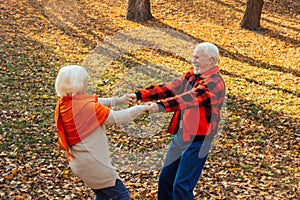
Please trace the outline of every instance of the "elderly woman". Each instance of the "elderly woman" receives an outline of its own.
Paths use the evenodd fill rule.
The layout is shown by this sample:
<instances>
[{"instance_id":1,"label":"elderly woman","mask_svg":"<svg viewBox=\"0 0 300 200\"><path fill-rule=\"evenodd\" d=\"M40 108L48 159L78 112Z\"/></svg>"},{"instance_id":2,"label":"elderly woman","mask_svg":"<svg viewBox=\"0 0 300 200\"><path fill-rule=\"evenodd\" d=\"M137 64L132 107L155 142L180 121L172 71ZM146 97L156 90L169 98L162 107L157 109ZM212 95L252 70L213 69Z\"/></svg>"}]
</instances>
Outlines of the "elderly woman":
<instances>
[{"instance_id":1,"label":"elderly woman","mask_svg":"<svg viewBox=\"0 0 300 200\"><path fill-rule=\"evenodd\" d=\"M127 95L117 98L99 98L95 95L86 94L86 90L88 83L88 73L83 67L75 65L67 66L61 68L56 78L55 87L57 93L60 97L56 105L55 118L56 125L59 135L59 143L65 150L67 154L71 169L73 173L83 180L87 186L92 188L95 193L95 199L107 200L111 199L120 200L130 200L128 191L120 179L112 165L110 159L109 147L104 126L126 123L131 121L147 110L147 105L138 105L124 110L116 111L109 108L117 104L125 104L130 103L131 98Z\"/></svg>"}]
</instances>

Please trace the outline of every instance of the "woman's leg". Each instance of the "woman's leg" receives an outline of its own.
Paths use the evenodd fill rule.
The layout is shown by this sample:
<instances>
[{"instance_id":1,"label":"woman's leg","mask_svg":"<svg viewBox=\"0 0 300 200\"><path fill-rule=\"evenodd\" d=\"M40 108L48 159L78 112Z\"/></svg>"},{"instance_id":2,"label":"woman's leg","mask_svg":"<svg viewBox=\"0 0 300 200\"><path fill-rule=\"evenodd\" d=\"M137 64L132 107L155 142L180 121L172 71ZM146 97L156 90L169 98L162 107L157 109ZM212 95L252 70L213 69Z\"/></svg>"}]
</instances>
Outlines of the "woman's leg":
<instances>
[{"instance_id":1,"label":"woman's leg","mask_svg":"<svg viewBox=\"0 0 300 200\"><path fill-rule=\"evenodd\" d=\"M130 196L128 191L127 189L121 180L117 179L116 182L115 186L113 187L106 188L102 189L96 189L98 190L93 189L94 193L95 191L96 197L95 195L95 200L111 200L109 199L118 200L130 200Z\"/></svg>"},{"instance_id":2,"label":"woman's leg","mask_svg":"<svg viewBox=\"0 0 300 200\"><path fill-rule=\"evenodd\" d=\"M116 187L115 185L116 190L111 196L112 200L130 200L130 196L128 191L127 189L121 180L117 179L116 182Z\"/></svg>"},{"instance_id":3,"label":"woman's leg","mask_svg":"<svg viewBox=\"0 0 300 200\"><path fill-rule=\"evenodd\" d=\"M96 189L98 190L93 189L93 190L95 194L94 200L110 200L110 199L109 195L104 192L106 191L102 192L104 191L101 191L106 189Z\"/></svg>"}]
</instances>

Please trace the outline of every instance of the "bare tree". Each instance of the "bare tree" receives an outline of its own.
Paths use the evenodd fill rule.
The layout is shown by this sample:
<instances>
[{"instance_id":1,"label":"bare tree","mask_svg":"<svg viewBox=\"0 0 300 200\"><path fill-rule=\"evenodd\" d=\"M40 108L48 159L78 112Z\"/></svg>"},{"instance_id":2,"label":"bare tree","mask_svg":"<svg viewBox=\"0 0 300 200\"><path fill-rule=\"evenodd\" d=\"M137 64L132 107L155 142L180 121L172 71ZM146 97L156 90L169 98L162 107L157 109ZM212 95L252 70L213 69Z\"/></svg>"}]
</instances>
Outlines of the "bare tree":
<instances>
[{"instance_id":1,"label":"bare tree","mask_svg":"<svg viewBox=\"0 0 300 200\"><path fill-rule=\"evenodd\" d=\"M260 27L260 22L263 5L263 0L247 0L246 10L245 10L243 18L241 23L241 27L246 29L253 30L258 30Z\"/></svg>"},{"instance_id":2,"label":"bare tree","mask_svg":"<svg viewBox=\"0 0 300 200\"><path fill-rule=\"evenodd\" d=\"M128 5L126 19L137 22L140 22L148 20L153 18L153 17L150 10L151 6L150 4L150 0L128 0Z\"/></svg>"}]
</instances>

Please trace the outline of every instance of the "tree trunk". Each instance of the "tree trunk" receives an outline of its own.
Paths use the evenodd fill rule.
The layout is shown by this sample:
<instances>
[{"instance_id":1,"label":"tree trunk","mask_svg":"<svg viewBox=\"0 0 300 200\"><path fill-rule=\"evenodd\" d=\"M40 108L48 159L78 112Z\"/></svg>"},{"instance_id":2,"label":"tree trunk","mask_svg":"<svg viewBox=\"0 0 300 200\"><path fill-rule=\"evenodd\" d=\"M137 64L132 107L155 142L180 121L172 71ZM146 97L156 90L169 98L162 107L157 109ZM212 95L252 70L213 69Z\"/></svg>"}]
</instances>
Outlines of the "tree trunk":
<instances>
[{"instance_id":1,"label":"tree trunk","mask_svg":"<svg viewBox=\"0 0 300 200\"><path fill-rule=\"evenodd\" d=\"M128 7L127 12L126 19L137 22L142 22L153 18L153 17L150 10L151 6L150 5L150 0L128 0Z\"/></svg>"},{"instance_id":2,"label":"tree trunk","mask_svg":"<svg viewBox=\"0 0 300 200\"><path fill-rule=\"evenodd\" d=\"M253 30L259 30L260 28L260 22L263 5L263 0L247 0L246 10L245 10L243 18L241 23L241 27L246 29Z\"/></svg>"}]
</instances>

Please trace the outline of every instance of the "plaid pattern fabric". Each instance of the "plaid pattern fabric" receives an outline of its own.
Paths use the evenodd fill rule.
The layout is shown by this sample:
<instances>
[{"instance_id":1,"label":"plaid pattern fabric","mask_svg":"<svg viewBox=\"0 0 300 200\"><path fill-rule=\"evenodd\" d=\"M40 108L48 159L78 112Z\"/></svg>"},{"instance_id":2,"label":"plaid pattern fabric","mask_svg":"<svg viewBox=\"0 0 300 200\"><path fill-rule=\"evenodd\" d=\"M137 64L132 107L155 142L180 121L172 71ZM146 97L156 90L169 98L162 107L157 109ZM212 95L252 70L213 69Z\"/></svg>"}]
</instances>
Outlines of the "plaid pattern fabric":
<instances>
[{"instance_id":1,"label":"plaid pattern fabric","mask_svg":"<svg viewBox=\"0 0 300 200\"><path fill-rule=\"evenodd\" d=\"M202 74L197 78L191 90L189 87L194 78L193 68L188 72L175 81L161 85L154 85L136 92L137 99L144 102L148 101L161 100L156 103L159 105L160 111L171 112L175 112L170 123L168 130L169 133L174 134L179 130L180 111L184 109L184 115L182 118L183 122L182 124L184 140L189 141L191 136L198 135L208 135L217 133L218 124L220 119L220 112L225 96L225 87L224 82L219 72L218 67L215 67L210 70Z\"/></svg>"}]
</instances>

